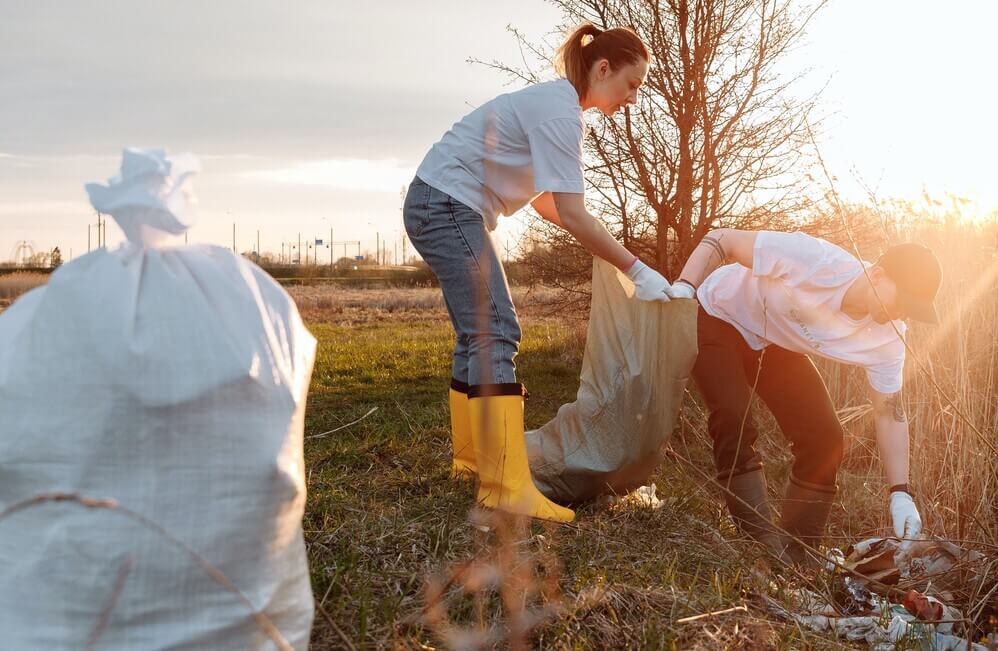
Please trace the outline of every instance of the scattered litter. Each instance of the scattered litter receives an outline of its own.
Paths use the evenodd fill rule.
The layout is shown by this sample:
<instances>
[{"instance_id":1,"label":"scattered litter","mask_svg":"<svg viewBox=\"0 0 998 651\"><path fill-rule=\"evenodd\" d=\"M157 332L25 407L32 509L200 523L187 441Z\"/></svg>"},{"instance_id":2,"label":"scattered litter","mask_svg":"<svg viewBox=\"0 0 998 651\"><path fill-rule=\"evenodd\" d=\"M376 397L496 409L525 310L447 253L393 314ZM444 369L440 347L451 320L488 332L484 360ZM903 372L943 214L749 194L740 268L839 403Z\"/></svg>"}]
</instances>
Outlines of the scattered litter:
<instances>
[{"instance_id":1,"label":"scattered litter","mask_svg":"<svg viewBox=\"0 0 998 651\"><path fill-rule=\"evenodd\" d=\"M902 648L944 651L987 651L988 647L966 641L965 614L945 602L966 582L983 581L987 558L979 552L964 549L948 541L933 539L914 541L905 546L895 538L871 538L855 544L846 554L836 548L829 551L827 568L832 574L831 599L805 588L797 588L786 591L790 606L786 606L769 597L764 597L772 613L818 632L826 632L851 641L865 641L875 651L891 651L901 644ZM902 581L907 590L900 604L892 602Z\"/></svg>"},{"instance_id":2,"label":"scattered litter","mask_svg":"<svg viewBox=\"0 0 998 651\"><path fill-rule=\"evenodd\" d=\"M875 582L893 586L904 580L905 587L911 587L923 592L929 592L944 601L952 601L952 593L960 590L969 582L982 581L987 568L987 558L980 552L964 549L949 541L936 538L928 538L908 542L906 546L895 538L870 538L855 544L843 557L842 566L871 581L871 589L878 590Z\"/></svg>"},{"instance_id":3,"label":"scattered litter","mask_svg":"<svg viewBox=\"0 0 998 651\"><path fill-rule=\"evenodd\" d=\"M845 576L842 583L843 592L840 603L840 607L843 612L850 615L873 612L879 612L879 606L874 595L863 580L850 576Z\"/></svg>"}]
</instances>

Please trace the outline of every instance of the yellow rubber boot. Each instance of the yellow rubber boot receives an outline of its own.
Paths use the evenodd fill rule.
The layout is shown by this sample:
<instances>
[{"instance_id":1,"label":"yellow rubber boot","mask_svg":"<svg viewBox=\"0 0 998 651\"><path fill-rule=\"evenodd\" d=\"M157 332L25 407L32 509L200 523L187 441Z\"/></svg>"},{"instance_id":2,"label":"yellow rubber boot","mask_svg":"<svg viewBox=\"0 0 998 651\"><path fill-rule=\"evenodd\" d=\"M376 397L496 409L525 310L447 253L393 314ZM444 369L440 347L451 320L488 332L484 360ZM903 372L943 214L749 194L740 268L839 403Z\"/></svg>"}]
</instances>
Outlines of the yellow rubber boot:
<instances>
[{"instance_id":1,"label":"yellow rubber boot","mask_svg":"<svg viewBox=\"0 0 998 651\"><path fill-rule=\"evenodd\" d=\"M449 400L453 451L452 476L457 477L475 475L477 471L471 433L471 426L468 402L468 386L453 379L449 392Z\"/></svg>"},{"instance_id":2,"label":"yellow rubber boot","mask_svg":"<svg viewBox=\"0 0 998 651\"><path fill-rule=\"evenodd\" d=\"M571 522L574 518L574 512L547 499L536 487L531 477L524 437L524 398L522 385L518 384L477 385L470 388L468 401L471 420L471 430L478 470L479 482L477 498L481 505L499 510L557 522Z\"/></svg>"}]
</instances>

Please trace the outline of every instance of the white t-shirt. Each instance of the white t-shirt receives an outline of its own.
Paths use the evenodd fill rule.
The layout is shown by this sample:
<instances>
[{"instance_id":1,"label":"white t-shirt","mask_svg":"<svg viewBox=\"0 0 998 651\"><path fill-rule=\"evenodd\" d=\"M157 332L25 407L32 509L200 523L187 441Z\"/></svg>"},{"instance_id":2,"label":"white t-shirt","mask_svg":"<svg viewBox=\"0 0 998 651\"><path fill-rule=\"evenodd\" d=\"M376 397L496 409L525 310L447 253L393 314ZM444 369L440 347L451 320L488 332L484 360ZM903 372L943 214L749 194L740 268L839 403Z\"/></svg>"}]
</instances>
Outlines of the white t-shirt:
<instances>
[{"instance_id":1,"label":"white t-shirt","mask_svg":"<svg viewBox=\"0 0 998 651\"><path fill-rule=\"evenodd\" d=\"M542 192L584 193L582 150L584 126L578 93L567 79L536 84L493 98L460 120L432 147L418 168L416 175L426 183L481 213L490 231L496 227L498 214L510 216Z\"/></svg>"},{"instance_id":2,"label":"white t-shirt","mask_svg":"<svg viewBox=\"0 0 998 651\"><path fill-rule=\"evenodd\" d=\"M756 237L751 270L737 263L723 266L711 273L698 290L697 296L706 313L732 324L742 335L753 350L760 350L771 343L798 353L813 354L864 368L871 386L881 393L894 393L901 390L905 348L890 323L877 324L870 315L857 321L843 313L841 306L846 290L869 263L860 261L836 245L800 232L786 233L762 231ZM898 330L903 336L907 326L901 321L894 321Z\"/></svg>"}]
</instances>

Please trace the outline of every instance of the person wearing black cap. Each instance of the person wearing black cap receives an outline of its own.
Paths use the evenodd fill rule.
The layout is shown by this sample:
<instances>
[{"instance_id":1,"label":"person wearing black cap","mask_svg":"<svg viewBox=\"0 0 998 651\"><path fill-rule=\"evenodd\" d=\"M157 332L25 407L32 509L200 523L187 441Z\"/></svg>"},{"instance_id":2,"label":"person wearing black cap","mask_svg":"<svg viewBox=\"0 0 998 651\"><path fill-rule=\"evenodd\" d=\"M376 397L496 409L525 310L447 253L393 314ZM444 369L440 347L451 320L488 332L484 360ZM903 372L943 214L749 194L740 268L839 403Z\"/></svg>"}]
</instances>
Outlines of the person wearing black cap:
<instances>
[{"instance_id":1,"label":"person wearing black cap","mask_svg":"<svg viewBox=\"0 0 998 651\"><path fill-rule=\"evenodd\" d=\"M744 533L769 546L783 561L805 563L808 555L799 540L816 547L821 539L836 492L836 477L843 453L843 431L826 388L808 354L863 367L870 385L878 445L890 490L889 504L894 532L898 538L913 539L921 531L921 519L908 488L909 458L908 425L901 398L904 358L905 317L933 323L939 321L933 304L942 276L938 261L930 249L910 242L889 248L876 263L863 262L836 245L806 234L718 229L710 232L692 253L673 289L674 297L698 298L698 357L692 373L709 410L708 429L712 439L715 467L732 517ZM774 528L761 460L755 449L757 434L750 407L753 390L766 403L790 443L794 460L781 511L781 529Z\"/></svg>"}]
</instances>

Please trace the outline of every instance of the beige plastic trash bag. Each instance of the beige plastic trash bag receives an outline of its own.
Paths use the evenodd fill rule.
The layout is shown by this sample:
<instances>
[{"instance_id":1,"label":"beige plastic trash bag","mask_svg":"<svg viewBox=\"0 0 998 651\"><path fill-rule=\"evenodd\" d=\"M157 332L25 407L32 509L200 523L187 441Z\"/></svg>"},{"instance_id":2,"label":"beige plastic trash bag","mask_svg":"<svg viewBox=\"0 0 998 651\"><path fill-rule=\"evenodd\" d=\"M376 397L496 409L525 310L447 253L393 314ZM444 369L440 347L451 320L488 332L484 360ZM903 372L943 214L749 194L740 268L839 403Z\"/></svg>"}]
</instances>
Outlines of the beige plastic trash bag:
<instances>
[{"instance_id":1,"label":"beige plastic trash bag","mask_svg":"<svg viewBox=\"0 0 998 651\"><path fill-rule=\"evenodd\" d=\"M661 446L672 433L697 351L696 327L697 303L686 298L665 303L640 301L634 297L634 284L607 262L594 259L591 310L579 390L575 402L562 406L551 422L526 434L529 459L535 483L548 498L564 503L579 503L607 493L625 493L644 484L659 462Z\"/></svg>"}]
</instances>

